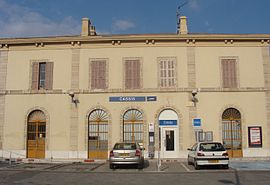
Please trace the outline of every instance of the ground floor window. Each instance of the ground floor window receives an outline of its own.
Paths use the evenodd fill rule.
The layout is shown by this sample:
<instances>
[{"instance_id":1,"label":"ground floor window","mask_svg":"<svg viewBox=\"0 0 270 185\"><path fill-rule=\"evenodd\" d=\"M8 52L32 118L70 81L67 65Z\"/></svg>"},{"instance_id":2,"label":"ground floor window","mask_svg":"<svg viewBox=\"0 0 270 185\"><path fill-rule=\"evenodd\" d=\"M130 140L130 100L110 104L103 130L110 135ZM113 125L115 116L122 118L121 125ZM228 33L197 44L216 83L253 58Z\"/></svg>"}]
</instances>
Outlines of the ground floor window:
<instances>
[{"instance_id":1,"label":"ground floor window","mask_svg":"<svg viewBox=\"0 0 270 185\"><path fill-rule=\"evenodd\" d=\"M136 109L133 109L126 111L123 117L124 117L123 122L123 141L126 142L134 142L143 143L143 124L144 122L142 113L138 110Z\"/></svg>"}]
</instances>

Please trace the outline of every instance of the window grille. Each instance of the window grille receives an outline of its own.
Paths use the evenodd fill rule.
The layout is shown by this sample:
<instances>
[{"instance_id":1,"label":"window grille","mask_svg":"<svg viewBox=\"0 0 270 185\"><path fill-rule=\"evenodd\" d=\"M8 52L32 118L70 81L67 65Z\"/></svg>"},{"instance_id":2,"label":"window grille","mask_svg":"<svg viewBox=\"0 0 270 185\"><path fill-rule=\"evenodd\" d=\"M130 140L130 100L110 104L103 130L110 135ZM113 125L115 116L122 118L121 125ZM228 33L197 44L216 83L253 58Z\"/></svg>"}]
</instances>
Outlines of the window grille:
<instances>
[{"instance_id":1,"label":"window grille","mask_svg":"<svg viewBox=\"0 0 270 185\"><path fill-rule=\"evenodd\" d=\"M130 109L132 110L128 110L124 115L123 130L123 141L126 142L136 142L143 143L143 116L141 112L135 109Z\"/></svg>"}]
</instances>

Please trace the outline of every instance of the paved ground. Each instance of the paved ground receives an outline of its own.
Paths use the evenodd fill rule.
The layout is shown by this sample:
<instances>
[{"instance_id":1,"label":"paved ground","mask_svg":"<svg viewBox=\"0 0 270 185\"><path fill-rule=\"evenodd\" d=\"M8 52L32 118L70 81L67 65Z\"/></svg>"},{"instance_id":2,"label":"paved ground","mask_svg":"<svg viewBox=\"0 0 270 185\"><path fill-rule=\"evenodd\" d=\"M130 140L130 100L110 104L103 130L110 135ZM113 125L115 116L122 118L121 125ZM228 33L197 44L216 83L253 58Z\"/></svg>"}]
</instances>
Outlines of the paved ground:
<instances>
[{"instance_id":1,"label":"paved ground","mask_svg":"<svg viewBox=\"0 0 270 185\"><path fill-rule=\"evenodd\" d=\"M188 165L187 162L183 161L167 162L163 162L159 169L156 160L145 160L145 164L143 169L137 169L136 166L121 166L114 169L110 169L108 162L103 161L91 163L17 163L19 164L12 163L11 166L8 162L0 163L0 170L14 170L41 171L45 171L68 172L192 172L196 171L192 165ZM237 170L241 171L246 170L270 170L270 161L231 161L229 170L220 169L219 167L206 167L201 169L200 171L206 171L221 170L228 171Z\"/></svg>"},{"instance_id":2,"label":"paved ground","mask_svg":"<svg viewBox=\"0 0 270 185\"><path fill-rule=\"evenodd\" d=\"M6 162L2 163L0 161L0 185L30 185L71 185L75 184L82 185L86 184L95 185L146 185L212 185L263 185L270 184L270 161L231 161L229 169L222 169L215 167L207 167L200 170L195 170L193 166L184 161L168 162L163 162L159 171L157 167L157 161L153 160L146 160L144 168L139 170L134 166L121 166L121 168L114 169L110 169L108 163L104 161L92 163L45 163L41 164L35 163L24 163L18 164L14 163L10 164Z\"/></svg>"}]
</instances>

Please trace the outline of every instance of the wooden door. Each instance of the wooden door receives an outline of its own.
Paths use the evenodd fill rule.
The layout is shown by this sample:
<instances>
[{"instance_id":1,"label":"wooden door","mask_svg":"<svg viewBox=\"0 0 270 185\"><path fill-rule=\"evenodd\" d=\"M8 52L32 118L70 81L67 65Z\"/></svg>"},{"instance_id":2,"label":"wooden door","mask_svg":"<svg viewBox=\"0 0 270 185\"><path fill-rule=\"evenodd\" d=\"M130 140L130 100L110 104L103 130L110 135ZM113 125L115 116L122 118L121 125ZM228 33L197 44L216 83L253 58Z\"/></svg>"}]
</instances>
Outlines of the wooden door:
<instances>
[{"instance_id":1,"label":"wooden door","mask_svg":"<svg viewBox=\"0 0 270 185\"><path fill-rule=\"evenodd\" d=\"M45 119L44 121L45 116L40 117L40 111L31 113L36 115L30 115L28 120L27 131L27 157L30 158L35 158L40 159L45 158L45 148L46 128L46 124ZM42 118L44 119L39 119Z\"/></svg>"},{"instance_id":2,"label":"wooden door","mask_svg":"<svg viewBox=\"0 0 270 185\"><path fill-rule=\"evenodd\" d=\"M93 159L107 159L108 157L108 117L107 113L104 110L98 109L90 113L89 119L88 132L88 158Z\"/></svg>"}]
</instances>

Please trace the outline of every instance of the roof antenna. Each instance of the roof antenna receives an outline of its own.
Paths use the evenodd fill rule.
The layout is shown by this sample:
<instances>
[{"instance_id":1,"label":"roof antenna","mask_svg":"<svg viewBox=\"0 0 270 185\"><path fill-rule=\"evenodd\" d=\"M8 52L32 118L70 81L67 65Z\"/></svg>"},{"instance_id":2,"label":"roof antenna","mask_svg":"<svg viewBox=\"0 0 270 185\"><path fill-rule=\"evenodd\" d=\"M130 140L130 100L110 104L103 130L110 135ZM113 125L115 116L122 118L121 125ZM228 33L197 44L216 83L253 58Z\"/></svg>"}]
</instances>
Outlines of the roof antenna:
<instances>
[{"instance_id":1,"label":"roof antenna","mask_svg":"<svg viewBox=\"0 0 270 185\"><path fill-rule=\"evenodd\" d=\"M177 7L176 15L177 27L177 34L179 32L180 28L180 19L179 19L181 15L180 13L180 9L189 3L189 0L186 1Z\"/></svg>"}]
</instances>

